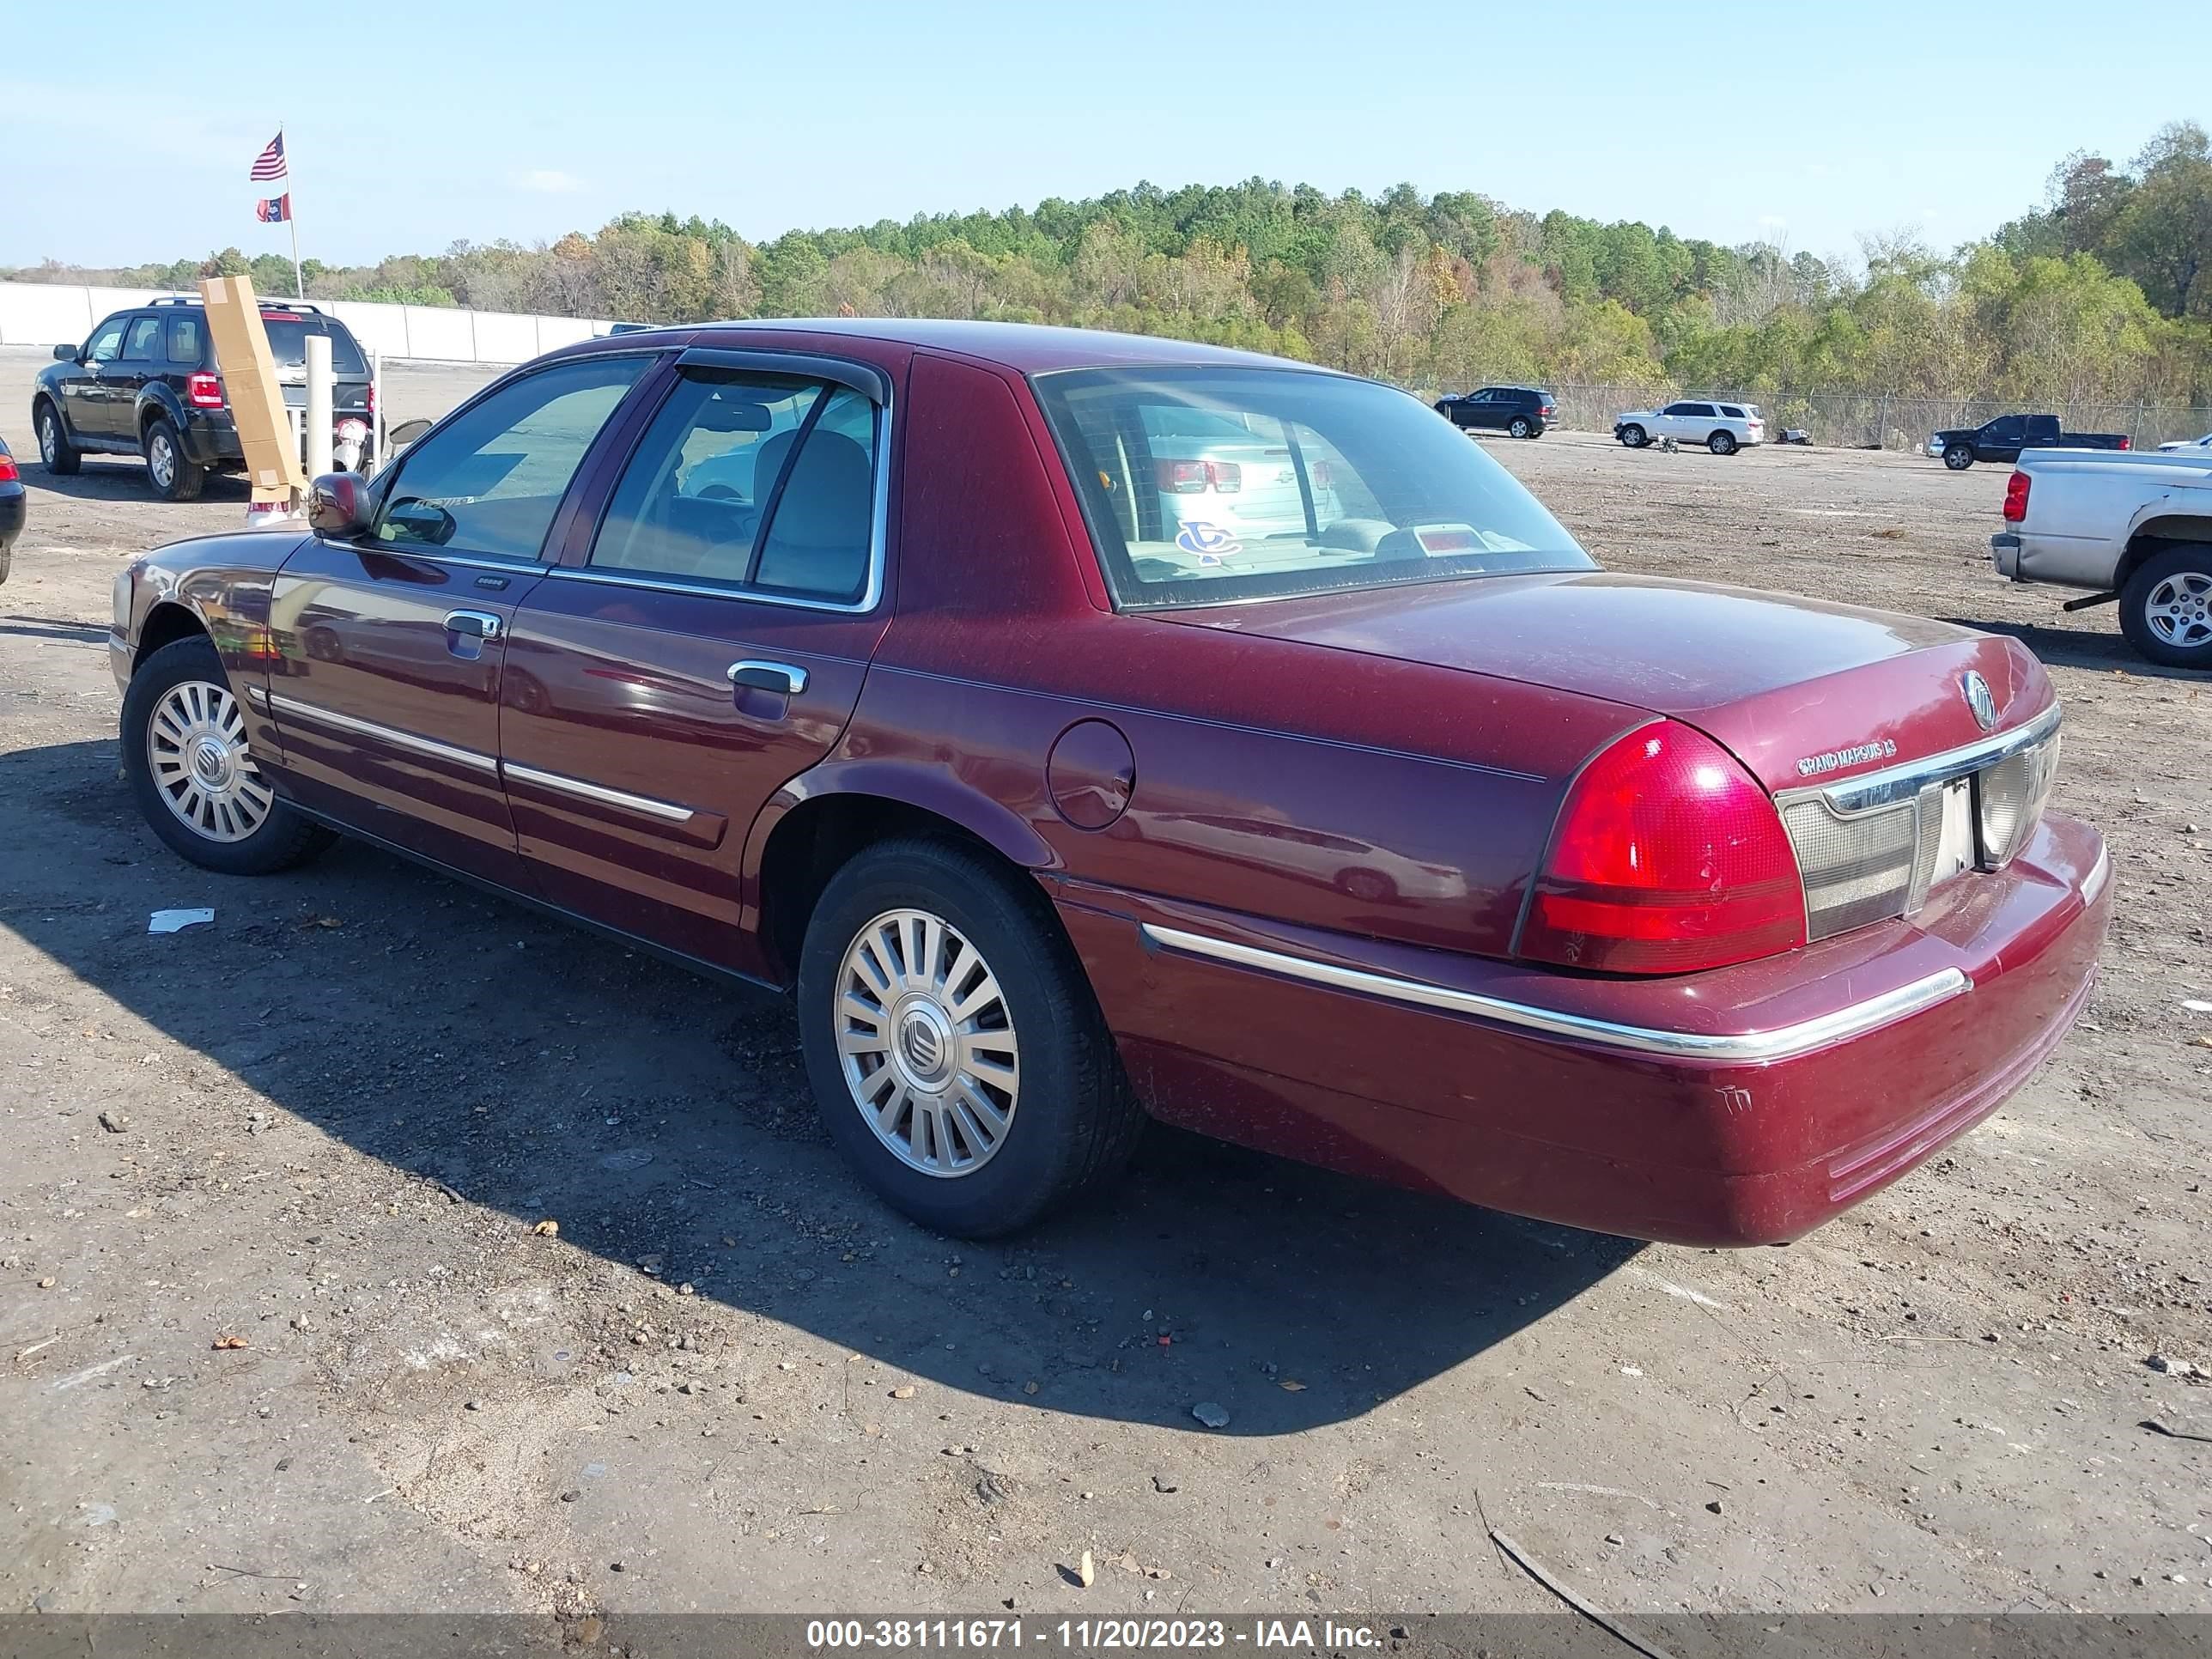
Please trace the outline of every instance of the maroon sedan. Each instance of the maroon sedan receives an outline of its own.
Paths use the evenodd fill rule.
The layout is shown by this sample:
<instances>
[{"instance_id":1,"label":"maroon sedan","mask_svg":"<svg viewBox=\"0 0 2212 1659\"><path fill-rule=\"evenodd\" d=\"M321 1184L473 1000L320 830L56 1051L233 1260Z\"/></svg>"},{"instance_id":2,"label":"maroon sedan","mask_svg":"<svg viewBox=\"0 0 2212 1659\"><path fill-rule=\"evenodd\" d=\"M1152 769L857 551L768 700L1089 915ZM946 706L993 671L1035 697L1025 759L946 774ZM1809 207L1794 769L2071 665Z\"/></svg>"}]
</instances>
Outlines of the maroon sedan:
<instances>
[{"instance_id":1,"label":"maroon sedan","mask_svg":"<svg viewBox=\"0 0 2212 1659\"><path fill-rule=\"evenodd\" d=\"M1605 574L1510 476L1423 405L1391 388L1297 364L1153 339L1004 325L851 320L630 332L537 360L462 405L376 477L319 480L310 534L203 538L147 555L117 581L113 647L129 774L149 823L185 857L237 874L291 866L342 830L737 978L796 990L805 1056L829 1133L866 1180L908 1215L957 1235L1014 1230L1115 1170L1145 1118L1559 1222L1686 1243L1790 1240L1911 1167L1992 1110L2057 1043L2087 995L2111 901L2106 850L2094 830L2047 812L2060 710L2042 667L2018 644L1931 622L1698 583Z\"/></svg>"}]
</instances>

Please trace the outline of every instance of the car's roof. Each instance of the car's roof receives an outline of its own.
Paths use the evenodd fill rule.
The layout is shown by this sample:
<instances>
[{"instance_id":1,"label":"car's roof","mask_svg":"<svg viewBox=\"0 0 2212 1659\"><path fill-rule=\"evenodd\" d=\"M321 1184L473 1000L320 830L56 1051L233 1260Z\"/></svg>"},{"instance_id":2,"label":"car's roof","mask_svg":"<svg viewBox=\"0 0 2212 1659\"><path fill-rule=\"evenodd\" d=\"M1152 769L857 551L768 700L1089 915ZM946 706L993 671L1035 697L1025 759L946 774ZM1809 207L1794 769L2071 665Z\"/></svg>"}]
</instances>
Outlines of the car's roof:
<instances>
[{"instance_id":1,"label":"car's roof","mask_svg":"<svg viewBox=\"0 0 2212 1659\"><path fill-rule=\"evenodd\" d=\"M1285 368L1332 374L1337 371L1262 354L1157 337L1019 323L944 319L767 319L735 322L672 325L659 331L627 331L618 337L624 348L634 348L659 331L694 336L693 343L742 346L748 334L840 336L951 352L1027 374L1081 368L1211 365Z\"/></svg>"}]
</instances>

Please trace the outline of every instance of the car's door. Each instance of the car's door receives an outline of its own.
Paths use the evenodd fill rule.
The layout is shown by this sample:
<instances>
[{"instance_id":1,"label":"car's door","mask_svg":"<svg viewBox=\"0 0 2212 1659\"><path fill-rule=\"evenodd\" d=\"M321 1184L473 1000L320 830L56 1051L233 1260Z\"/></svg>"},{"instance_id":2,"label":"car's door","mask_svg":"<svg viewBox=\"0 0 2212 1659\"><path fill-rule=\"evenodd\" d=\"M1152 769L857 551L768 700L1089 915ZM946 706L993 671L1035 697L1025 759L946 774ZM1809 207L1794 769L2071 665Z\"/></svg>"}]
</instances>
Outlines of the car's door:
<instances>
[{"instance_id":1,"label":"car's door","mask_svg":"<svg viewBox=\"0 0 2212 1659\"><path fill-rule=\"evenodd\" d=\"M112 425L108 435L136 440L137 398L148 384L166 371L161 316L151 313L135 315L127 325L118 357L102 377L110 398L109 414Z\"/></svg>"},{"instance_id":2,"label":"car's door","mask_svg":"<svg viewBox=\"0 0 2212 1659\"><path fill-rule=\"evenodd\" d=\"M2015 460L2025 440L2027 423L2025 417L2014 415L1996 417L1980 428L1974 440L1975 451L1984 459L2001 461Z\"/></svg>"},{"instance_id":3,"label":"car's door","mask_svg":"<svg viewBox=\"0 0 2212 1659\"><path fill-rule=\"evenodd\" d=\"M695 349L688 354L592 525L579 522L568 556L522 600L509 642L500 748L511 810L537 890L566 908L744 974L765 972L739 886L745 837L759 810L786 781L824 757L843 732L884 628L889 381L872 367L809 358Z\"/></svg>"},{"instance_id":4,"label":"car's door","mask_svg":"<svg viewBox=\"0 0 2212 1659\"><path fill-rule=\"evenodd\" d=\"M76 368L63 380L61 389L66 422L71 431L79 436L106 440L116 436L117 426L111 412L112 398L107 376L113 372L131 313L107 319L94 330L79 357Z\"/></svg>"},{"instance_id":5,"label":"car's door","mask_svg":"<svg viewBox=\"0 0 2212 1659\"><path fill-rule=\"evenodd\" d=\"M504 642L518 602L538 580L586 453L654 360L649 354L572 357L503 381L425 437L380 483L370 529L351 542L309 538L288 558L273 586L270 619L276 657L264 695L282 739L281 769L301 802L398 845L485 878L518 885L521 870L497 766L499 705Z\"/></svg>"},{"instance_id":6,"label":"car's door","mask_svg":"<svg viewBox=\"0 0 2212 1659\"><path fill-rule=\"evenodd\" d=\"M1508 402L1509 395L1497 387L1481 389L1476 395L1477 403L1475 424L1485 429L1502 429L1510 418L1511 411Z\"/></svg>"},{"instance_id":7,"label":"car's door","mask_svg":"<svg viewBox=\"0 0 2212 1659\"><path fill-rule=\"evenodd\" d=\"M1671 405L1668 411L1671 417L1668 434L1679 440L1705 441L1718 422L1717 411L1713 404L1686 400Z\"/></svg>"}]
</instances>

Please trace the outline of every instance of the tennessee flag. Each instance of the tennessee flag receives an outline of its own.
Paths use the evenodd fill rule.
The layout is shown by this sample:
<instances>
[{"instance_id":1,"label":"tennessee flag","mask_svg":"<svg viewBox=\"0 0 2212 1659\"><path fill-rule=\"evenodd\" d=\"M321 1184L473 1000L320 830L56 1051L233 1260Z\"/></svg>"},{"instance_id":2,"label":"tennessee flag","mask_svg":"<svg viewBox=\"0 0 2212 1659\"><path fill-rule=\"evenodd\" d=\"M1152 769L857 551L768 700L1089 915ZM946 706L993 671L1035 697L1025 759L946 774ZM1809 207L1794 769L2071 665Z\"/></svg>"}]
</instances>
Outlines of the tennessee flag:
<instances>
[{"instance_id":1,"label":"tennessee flag","mask_svg":"<svg viewBox=\"0 0 2212 1659\"><path fill-rule=\"evenodd\" d=\"M263 223L287 222L290 217L289 191L276 198L259 200L256 204L256 219Z\"/></svg>"}]
</instances>

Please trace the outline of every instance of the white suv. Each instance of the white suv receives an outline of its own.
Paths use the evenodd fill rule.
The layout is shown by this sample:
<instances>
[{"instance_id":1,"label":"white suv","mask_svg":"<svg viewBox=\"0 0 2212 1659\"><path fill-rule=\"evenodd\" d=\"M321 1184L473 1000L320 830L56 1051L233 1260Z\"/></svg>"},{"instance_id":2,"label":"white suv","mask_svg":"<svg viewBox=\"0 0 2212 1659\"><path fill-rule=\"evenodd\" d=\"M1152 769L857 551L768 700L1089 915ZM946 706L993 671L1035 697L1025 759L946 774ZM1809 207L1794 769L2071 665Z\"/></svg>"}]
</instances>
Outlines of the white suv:
<instances>
[{"instance_id":1,"label":"white suv","mask_svg":"<svg viewBox=\"0 0 2212 1659\"><path fill-rule=\"evenodd\" d=\"M1624 445L1633 449L1662 439L1705 445L1716 455L1733 454L1740 448L1763 444L1765 423L1756 405L1703 399L1676 400L1655 411L1633 411L1616 417L1614 436Z\"/></svg>"}]
</instances>

